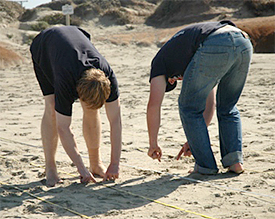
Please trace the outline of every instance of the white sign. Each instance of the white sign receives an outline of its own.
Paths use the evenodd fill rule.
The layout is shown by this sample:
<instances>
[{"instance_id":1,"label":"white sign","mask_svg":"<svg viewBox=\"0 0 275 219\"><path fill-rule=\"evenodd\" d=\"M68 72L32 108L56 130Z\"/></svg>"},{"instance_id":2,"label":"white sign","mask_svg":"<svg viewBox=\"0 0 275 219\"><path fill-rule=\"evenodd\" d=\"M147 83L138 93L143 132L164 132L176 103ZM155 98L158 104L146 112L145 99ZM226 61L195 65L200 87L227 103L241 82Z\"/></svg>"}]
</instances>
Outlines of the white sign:
<instances>
[{"instance_id":1,"label":"white sign","mask_svg":"<svg viewBox=\"0 0 275 219\"><path fill-rule=\"evenodd\" d=\"M69 5L67 4L62 6L62 11L64 15L69 15L74 13L74 10L72 5Z\"/></svg>"}]
</instances>

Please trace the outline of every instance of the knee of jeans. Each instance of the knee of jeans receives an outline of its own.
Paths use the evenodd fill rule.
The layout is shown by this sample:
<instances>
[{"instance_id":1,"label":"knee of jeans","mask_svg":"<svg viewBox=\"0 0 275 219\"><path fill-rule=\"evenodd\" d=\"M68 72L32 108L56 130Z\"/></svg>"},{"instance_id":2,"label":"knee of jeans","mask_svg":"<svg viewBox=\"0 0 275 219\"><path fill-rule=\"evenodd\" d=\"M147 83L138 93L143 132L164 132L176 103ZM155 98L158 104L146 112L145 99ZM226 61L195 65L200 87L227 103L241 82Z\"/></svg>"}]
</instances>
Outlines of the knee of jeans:
<instances>
[{"instance_id":1,"label":"knee of jeans","mask_svg":"<svg viewBox=\"0 0 275 219\"><path fill-rule=\"evenodd\" d=\"M217 115L218 117L229 116L239 116L239 112L237 108L235 107L234 106L231 110L229 107L229 109L227 108L217 107Z\"/></svg>"},{"instance_id":2,"label":"knee of jeans","mask_svg":"<svg viewBox=\"0 0 275 219\"><path fill-rule=\"evenodd\" d=\"M186 104L184 104L180 98L179 96L178 101L178 103L179 111L183 113L185 110L186 112Z\"/></svg>"},{"instance_id":3,"label":"knee of jeans","mask_svg":"<svg viewBox=\"0 0 275 219\"><path fill-rule=\"evenodd\" d=\"M178 100L178 105L180 109L185 110L187 105L186 102L185 98L181 95L179 95Z\"/></svg>"},{"instance_id":4,"label":"knee of jeans","mask_svg":"<svg viewBox=\"0 0 275 219\"><path fill-rule=\"evenodd\" d=\"M187 108L186 105L182 104L179 103L179 111L180 117L182 121L186 121L186 119L190 118L190 111L191 113L190 109Z\"/></svg>"}]
</instances>

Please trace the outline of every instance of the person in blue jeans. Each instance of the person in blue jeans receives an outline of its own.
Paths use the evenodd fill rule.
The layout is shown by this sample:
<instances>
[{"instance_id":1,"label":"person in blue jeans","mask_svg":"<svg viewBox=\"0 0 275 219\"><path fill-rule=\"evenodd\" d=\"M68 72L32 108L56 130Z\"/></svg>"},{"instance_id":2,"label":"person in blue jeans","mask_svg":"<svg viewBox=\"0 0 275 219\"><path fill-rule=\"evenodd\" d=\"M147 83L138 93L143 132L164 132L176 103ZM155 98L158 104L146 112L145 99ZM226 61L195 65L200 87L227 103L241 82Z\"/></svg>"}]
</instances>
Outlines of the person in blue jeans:
<instances>
[{"instance_id":1,"label":"person in blue jeans","mask_svg":"<svg viewBox=\"0 0 275 219\"><path fill-rule=\"evenodd\" d=\"M147 109L147 122L149 138L149 146L148 155L152 158L161 161L162 151L158 143L158 135L161 118L161 105L165 93L175 88L177 84L177 80L182 80L182 86L178 101L179 111L182 124L187 140L176 157L179 159L183 153L185 157L193 155L195 162L194 170L188 171L204 174L215 174L219 171L212 151L207 127L210 123L216 108L219 128L219 138L220 144L221 160L223 167L238 174L243 172L242 137L240 114L236 106L243 89L249 69L250 64L253 51L252 45L246 33L237 28L231 21L221 21L219 22L206 22L193 24L186 27L174 35L158 52L152 61L150 77L150 94Z\"/></svg>"}]
</instances>

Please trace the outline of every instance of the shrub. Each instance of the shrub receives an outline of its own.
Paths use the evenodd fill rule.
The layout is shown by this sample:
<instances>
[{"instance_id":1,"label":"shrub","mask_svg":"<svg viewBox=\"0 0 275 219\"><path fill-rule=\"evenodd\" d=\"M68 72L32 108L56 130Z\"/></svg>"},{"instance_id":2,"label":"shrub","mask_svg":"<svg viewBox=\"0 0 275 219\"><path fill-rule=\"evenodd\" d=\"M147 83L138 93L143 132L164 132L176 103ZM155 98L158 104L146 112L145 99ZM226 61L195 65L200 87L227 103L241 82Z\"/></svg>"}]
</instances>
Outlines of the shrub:
<instances>
[{"instance_id":1,"label":"shrub","mask_svg":"<svg viewBox=\"0 0 275 219\"><path fill-rule=\"evenodd\" d=\"M272 15L274 15L275 7L275 3L274 1L256 0L245 0L244 3L245 6L250 10L257 16Z\"/></svg>"},{"instance_id":2,"label":"shrub","mask_svg":"<svg viewBox=\"0 0 275 219\"><path fill-rule=\"evenodd\" d=\"M83 23L82 22L81 18L78 17L74 15L72 15L70 19L70 21L71 25L78 26L79 26Z\"/></svg>"},{"instance_id":3,"label":"shrub","mask_svg":"<svg viewBox=\"0 0 275 219\"><path fill-rule=\"evenodd\" d=\"M36 9L30 9L32 10L28 9L19 17L19 21L23 22L31 20L34 16L36 11L34 10Z\"/></svg>"},{"instance_id":4,"label":"shrub","mask_svg":"<svg viewBox=\"0 0 275 219\"><path fill-rule=\"evenodd\" d=\"M13 34L7 34L6 36L10 39L14 38L13 37Z\"/></svg>"},{"instance_id":5,"label":"shrub","mask_svg":"<svg viewBox=\"0 0 275 219\"><path fill-rule=\"evenodd\" d=\"M43 21L39 21L36 23L31 25L31 29L35 31L41 31L48 28L49 26L49 24L47 22Z\"/></svg>"},{"instance_id":6,"label":"shrub","mask_svg":"<svg viewBox=\"0 0 275 219\"><path fill-rule=\"evenodd\" d=\"M57 13L53 15L48 15L40 19L39 21L43 21L49 24L50 25L54 25L61 24L65 25L66 24L66 20L65 15L64 15L61 13ZM71 25L80 26L82 22L81 19L73 15L70 18L70 23Z\"/></svg>"},{"instance_id":7,"label":"shrub","mask_svg":"<svg viewBox=\"0 0 275 219\"><path fill-rule=\"evenodd\" d=\"M56 13L56 14L44 16L44 17L39 19L39 21L42 21L47 23L51 25L61 24L65 24L65 16L61 13Z\"/></svg>"},{"instance_id":8,"label":"shrub","mask_svg":"<svg viewBox=\"0 0 275 219\"><path fill-rule=\"evenodd\" d=\"M85 2L74 8L74 15L75 15L82 18L86 18L86 16L95 15L99 15L102 10L99 6L95 4L96 5L92 5L90 4Z\"/></svg>"},{"instance_id":9,"label":"shrub","mask_svg":"<svg viewBox=\"0 0 275 219\"><path fill-rule=\"evenodd\" d=\"M71 0L58 0L60 1L55 1L40 5L38 7L42 8L45 7L49 8L53 10L60 10L58 11L62 10L62 6L66 4L72 5L71 4Z\"/></svg>"},{"instance_id":10,"label":"shrub","mask_svg":"<svg viewBox=\"0 0 275 219\"><path fill-rule=\"evenodd\" d=\"M110 9L105 12L103 17L105 16L113 18L111 19L116 19L116 23L120 25L123 25L131 23L131 16L128 15L128 13L123 12L118 9Z\"/></svg>"}]
</instances>

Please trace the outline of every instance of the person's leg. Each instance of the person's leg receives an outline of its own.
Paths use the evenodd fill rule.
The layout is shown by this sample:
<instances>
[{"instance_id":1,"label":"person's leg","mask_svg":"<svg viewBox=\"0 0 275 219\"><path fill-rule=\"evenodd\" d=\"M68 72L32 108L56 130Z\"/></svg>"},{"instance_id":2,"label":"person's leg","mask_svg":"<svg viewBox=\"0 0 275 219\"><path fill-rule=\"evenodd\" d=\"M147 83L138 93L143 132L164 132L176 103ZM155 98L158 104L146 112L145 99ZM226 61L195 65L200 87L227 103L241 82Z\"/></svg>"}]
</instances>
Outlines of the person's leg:
<instances>
[{"instance_id":1,"label":"person's leg","mask_svg":"<svg viewBox=\"0 0 275 219\"><path fill-rule=\"evenodd\" d=\"M53 95L48 95L44 97L45 99L45 107L44 114L42 119L41 128L41 134L43 147L44 151L46 167L46 174L47 186L53 186L57 183L61 182L61 180L58 176L55 159L56 149L57 151L58 135L56 126L55 109L55 104L54 95L52 94Z\"/></svg>"},{"instance_id":2,"label":"person's leg","mask_svg":"<svg viewBox=\"0 0 275 219\"><path fill-rule=\"evenodd\" d=\"M217 94L217 114L219 125L220 146L222 161L223 166L234 172L239 173L243 171L243 167L242 165L243 161L242 154L242 135L240 114L236 106L244 86L249 68L252 52L252 48L250 42L240 35L234 39L236 47L235 52L235 62L225 76L221 80L218 87Z\"/></svg>"},{"instance_id":3,"label":"person's leg","mask_svg":"<svg viewBox=\"0 0 275 219\"><path fill-rule=\"evenodd\" d=\"M55 100L53 82L53 74L50 72L45 73L40 67L33 59L33 66L36 77L44 97L45 102L45 106L44 113L42 118L41 127L41 135L44 152L46 168L46 182L47 186L53 186L58 183L63 181L58 177L55 159L55 157L58 141L58 136L56 124L55 105Z\"/></svg>"},{"instance_id":4,"label":"person's leg","mask_svg":"<svg viewBox=\"0 0 275 219\"><path fill-rule=\"evenodd\" d=\"M81 103L83 110L83 134L87 147L89 155L90 168L89 169L91 173L99 175L103 178L106 171L106 167L103 164L102 160L101 159L100 148L101 132L101 128L100 109L96 110L88 109L85 103L81 101Z\"/></svg>"},{"instance_id":5,"label":"person's leg","mask_svg":"<svg viewBox=\"0 0 275 219\"><path fill-rule=\"evenodd\" d=\"M216 54L215 52L210 50L208 54L204 53L204 48L200 48L196 53L185 72L182 84L181 93L179 97L179 108L181 121L192 153L196 161L195 167L194 171L205 174L214 174L218 172L218 170L214 156L211 148L209 136L206 124L203 115L205 109L207 97L209 93L217 83L217 77L226 67L228 60L227 53L220 53ZM224 56L224 59L221 57Z\"/></svg>"},{"instance_id":6,"label":"person's leg","mask_svg":"<svg viewBox=\"0 0 275 219\"><path fill-rule=\"evenodd\" d=\"M181 92L179 99L179 110L182 123L191 151L196 161L195 167L194 171L205 174L214 174L218 172L218 170L214 156L211 148L209 136L206 124L203 115L205 109L206 101L208 94L230 68L234 59L233 53L234 49L231 38L229 34L212 34L199 47L184 73Z\"/></svg>"},{"instance_id":7,"label":"person's leg","mask_svg":"<svg viewBox=\"0 0 275 219\"><path fill-rule=\"evenodd\" d=\"M179 98L179 108L180 116L182 123L192 154L196 161L194 171L199 172L205 174L214 174L218 171L215 159L211 148L209 136L206 124L203 116L203 112L205 108L205 103L209 92L210 92L214 85L215 84L211 83L202 90L195 95L190 94L196 91L192 89L192 85L189 87L183 78L182 90ZM194 100L189 99L193 95ZM192 83L196 83L194 80Z\"/></svg>"}]
</instances>

